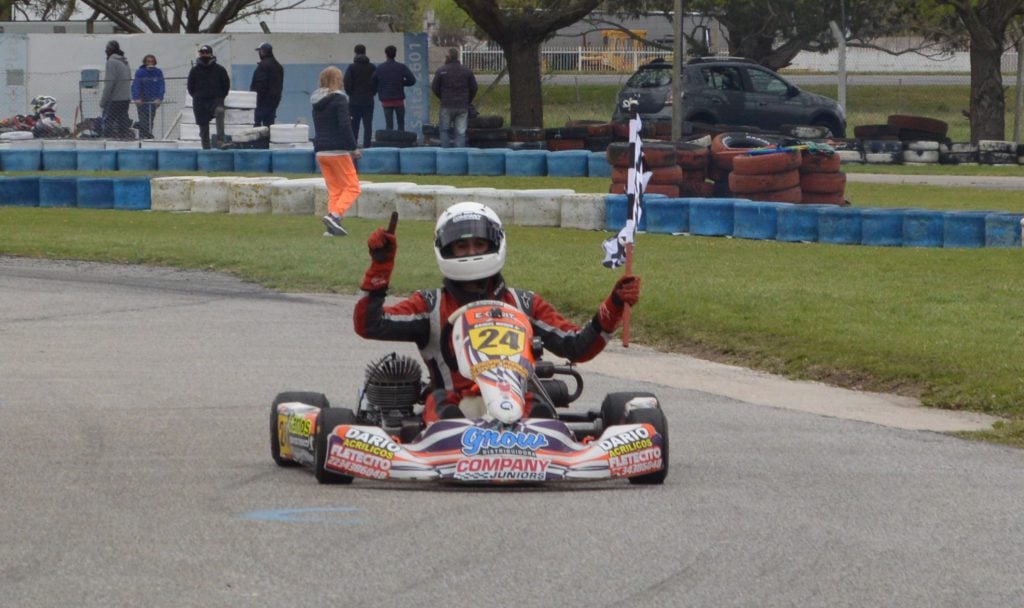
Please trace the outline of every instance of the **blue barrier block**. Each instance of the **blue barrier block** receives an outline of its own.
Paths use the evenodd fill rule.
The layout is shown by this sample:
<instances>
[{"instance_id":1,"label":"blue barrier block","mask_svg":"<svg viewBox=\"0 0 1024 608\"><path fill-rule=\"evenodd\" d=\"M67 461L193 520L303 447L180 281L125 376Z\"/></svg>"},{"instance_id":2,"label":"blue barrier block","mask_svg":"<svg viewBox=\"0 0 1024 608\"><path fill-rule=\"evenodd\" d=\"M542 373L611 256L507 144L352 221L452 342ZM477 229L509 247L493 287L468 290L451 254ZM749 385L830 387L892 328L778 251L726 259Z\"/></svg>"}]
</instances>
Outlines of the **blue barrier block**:
<instances>
[{"instance_id":1,"label":"blue barrier block","mask_svg":"<svg viewBox=\"0 0 1024 608\"><path fill-rule=\"evenodd\" d=\"M778 211L776 240L787 242L816 242L818 238L818 214L822 208L831 207L827 205L804 204L795 204L791 206L780 207Z\"/></svg>"},{"instance_id":2,"label":"blue barrier block","mask_svg":"<svg viewBox=\"0 0 1024 608\"><path fill-rule=\"evenodd\" d=\"M436 163L436 171L438 175L466 175L468 172L468 150L465 148L440 148L437 150Z\"/></svg>"},{"instance_id":3,"label":"blue barrier block","mask_svg":"<svg viewBox=\"0 0 1024 608\"><path fill-rule=\"evenodd\" d=\"M112 209L114 206L114 179L106 178L79 178L77 184L77 202L79 208L98 209ZM126 150L121 150L118 152L123 152Z\"/></svg>"},{"instance_id":4,"label":"blue barrier block","mask_svg":"<svg viewBox=\"0 0 1024 608\"><path fill-rule=\"evenodd\" d=\"M281 149L277 150L271 150L271 168L274 173L287 173L310 174L317 173L318 169L315 157L315 153L311 150L300 150Z\"/></svg>"},{"instance_id":5,"label":"blue barrier block","mask_svg":"<svg viewBox=\"0 0 1024 608\"><path fill-rule=\"evenodd\" d=\"M561 177L586 177L587 175L589 158L590 152L586 150L564 150L564 151L547 152L547 175Z\"/></svg>"},{"instance_id":6,"label":"blue barrier block","mask_svg":"<svg viewBox=\"0 0 1024 608\"><path fill-rule=\"evenodd\" d=\"M113 181L113 208L120 210L149 210L151 205L150 178L120 178Z\"/></svg>"},{"instance_id":7,"label":"blue barrier block","mask_svg":"<svg viewBox=\"0 0 1024 608\"><path fill-rule=\"evenodd\" d=\"M822 243L839 244L860 244L862 237L862 210L857 208L832 206L831 208L823 209L819 212L818 241Z\"/></svg>"},{"instance_id":8,"label":"blue barrier block","mask_svg":"<svg viewBox=\"0 0 1024 608\"><path fill-rule=\"evenodd\" d=\"M25 171L39 171L42 167L42 150L20 149L9 149L7 150L0 150L0 166L4 172Z\"/></svg>"},{"instance_id":9,"label":"blue barrier block","mask_svg":"<svg viewBox=\"0 0 1024 608\"><path fill-rule=\"evenodd\" d=\"M157 170L158 166L158 149L122 149L117 151L118 171L141 171L152 172Z\"/></svg>"},{"instance_id":10,"label":"blue barrier block","mask_svg":"<svg viewBox=\"0 0 1024 608\"><path fill-rule=\"evenodd\" d=\"M605 197L606 209L606 229L612 231L620 231L624 226L626 221L628 205L628 195L622 194L610 194ZM642 231L647 231L647 214L643 212L637 230ZM665 198L664 196L650 195L643 196L643 208L652 198Z\"/></svg>"},{"instance_id":11,"label":"blue barrier block","mask_svg":"<svg viewBox=\"0 0 1024 608\"><path fill-rule=\"evenodd\" d=\"M760 202L751 201L749 202L736 202L734 206L734 220L733 235L740 238L770 240L776 239L779 208L785 206L793 206L788 203Z\"/></svg>"},{"instance_id":12,"label":"blue barrier block","mask_svg":"<svg viewBox=\"0 0 1024 608\"><path fill-rule=\"evenodd\" d=\"M77 204L77 178L73 177L43 177L39 179L39 207L75 207Z\"/></svg>"},{"instance_id":13,"label":"blue barrier block","mask_svg":"<svg viewBox=\"0 0 1024 608\"><path fill-rule=\"evenodd\" d=\"M646 230L651 233L675 234L689 232L690 209L691 199L685 198L653 198L645 202L645 211L643 215Z\"/></svg>"},{"instance_id":14,"label":"blue barrier block","mask_svg":"<svg viewBox=\"0 0 1024 608\"><path fill-rule=\"evenodd\" d=\"M943 248L981 248L985 246L985 218L990 212L946 212L943 231Z\"/></svg>"},{"instance_id":15,"label":"blue barrier block","mask_svg":"<svg viewBox=\"0 0 1024 608\"><path fill-rule=\"evenodd\" d=\"M193 149L179 149L170 148L166 149L157 149L157 167L159 171L183 171L192 172L197 170L197 150Z\"/></svg>"},{"instance_id":16,"label":"blue barrier block","mask_svg":"<svg viewBox=\"0 0 1024 608\"><path fill-rule=\"evenodd\" d=\"M468 154L467 158L469 175L497 176L505 175L507 150L501 148L497 149L471 149Z\"/></svg>"},{"instance_id":17,"label":"blue barrier block","mask_svg":"<svg viewBox=\"0 0 1024 608\"><path fill-rule=\"evenodd\" d=\"M400 149L393 147L382 147L378 148L368 148L362 150L362 156L357 162L357 171L361 174L400 174Z\"/></svg>"},{"instance_id":18,"label":"blue barrier block","mask_svg":"<svg viewBox=\"0 0 1024 608\"><path fill-rule=\"evenodd\" d=\"M250 150L232 150L235 172L248 173L271 173L271 168L272 156L270 150L248 149Z\"/></svg>"},{"instance_id":19,"label":"blue barrier block","mask_svg":"<svg viewBox=\"0 0 1024 608\"><path fill-rule=\"evenodd\" d=\"M42 150L42 166L44 171L72 171L77 170L77 152L72 149L67 150Z\"/></svg>"},{"instance_id":20,"label":"blue barrier block","mask_svg":"<svg viewBox=\"0 0 1024 608\"><path fill-rule=\"evenodd\" d=\"M1021 222L1024 215L1009 213L993 213L987 215L985 219L985 247L1009 247L1013 248L1022 246L1021 232L1022 234Z\"/></svg>"},{"instance_id":21,"label":"blue barrier block","mask_svg":"<svg viewBox=\"0 0 1024 608\"><path fill-rule=\"evenodd\" d=\"M437 172L437 153L440 148L436 147L411 147L399 149L399 165L400 173L404 175L408 174L435 175Z\"/></svg>"},{"instance_id":22,"label":"blue barrier block","mask_svg":"<svg viewBox=\"0 0 1024 608\"><path fill-rule=\"evenodd\" d=\"M196 150L196 166L198 171L214 173L230 173L235 171L234 156L231 151L215 150Z\"/></svg>"},{"instance_id":23,"label":"blue barrier block","mask_svg":"<svg viewBox=\"0 0 1024 608\"><path fill-rule=\"evenodd\" d=\"M863 209L861 215L862 231L861 244L867 246L903 246L903 233L904 209L887 209Z\"/></svg>"},{"instance_id":24,"label":"blue barrier block","mask_svg":"<svg viewBox=\"0 0 1024 608\"><path fill-rule=\"evenodd\" d=\"M521 150L517 151L508 152L506 158L506 175L511 176L524 176L535 177L547 175L547 164L548 152L543 150Z\"/></svg>"},{"instance_id":25,"label":"blue barrier block","mask_svg":"<svg viewBox=\"0 0 1024 608\"><path fill-rule=\"evenodd\" d=\"M611 178L611 166L608 162L606 152L591 152L588 157L588 177L594 177Z\"/></svg>"},{"instance_id":26,"label":"blue barrier block","mask_svg":"<svg viewBox=\"0 0 1024 608\"><path fill-rule=\"evenodd\" d=\"M116 171L118 166L117 150L76 150L77 162L77 170L94 172L103 171Z\"/></svg>"},{"instance_id":27,"label":"blue barrier block","mask_svg":"<svg viewBox=\"0 0 1024 608\"><path fill-rule=\"evenodd\" d=\"M2 177L0 181L0 206L39 207L39 177Z\"/></svg>"},{"instance_id":28,"label":"blue barrier block","mask_svg":"<svg viewBox=\"0 0 1024 608\"><path fill-rule=\"evenodd\" d=\"M694 235L711 236L723 236L732 235L734 228L734 210L737 199L713 199L691 199L689 225L690 223L690 233Z\"/></svg>"},{"instance_id":29,"label":"blue barrier block","mask_svg":"<svg viewBox=\"0 0 1024 608\"><path fill-rule=\"evenodd\" d=\"M906 210L903 219L903 246L912 247L942 247L944 236L944 213L940 211L934 211L918 209Z\"/></svg>"}]
</instances>

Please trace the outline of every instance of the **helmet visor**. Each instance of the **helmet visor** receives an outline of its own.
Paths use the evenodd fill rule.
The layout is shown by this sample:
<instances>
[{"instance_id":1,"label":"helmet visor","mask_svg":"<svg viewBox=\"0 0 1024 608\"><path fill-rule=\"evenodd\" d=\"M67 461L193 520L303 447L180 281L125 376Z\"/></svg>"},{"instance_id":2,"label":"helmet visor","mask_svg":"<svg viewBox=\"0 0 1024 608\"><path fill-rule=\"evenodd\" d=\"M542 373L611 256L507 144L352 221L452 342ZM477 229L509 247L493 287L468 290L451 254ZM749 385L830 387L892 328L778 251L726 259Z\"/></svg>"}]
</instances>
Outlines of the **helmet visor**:
<instances>
[{"instance_id":1,"label":"helmet visor","mask_svg":"<svg viewBox=\"0 0 1024 608\"><path fill-rule=\"evenodd\" d=\"M450 244L463 239L481 238L489 242L487 253L497 252L503 236L502 228L481 214L473 213L456 216L439 228L436 235L436 245L442 256L446 258L452 257Z\"/></svg>"}]
</instances>

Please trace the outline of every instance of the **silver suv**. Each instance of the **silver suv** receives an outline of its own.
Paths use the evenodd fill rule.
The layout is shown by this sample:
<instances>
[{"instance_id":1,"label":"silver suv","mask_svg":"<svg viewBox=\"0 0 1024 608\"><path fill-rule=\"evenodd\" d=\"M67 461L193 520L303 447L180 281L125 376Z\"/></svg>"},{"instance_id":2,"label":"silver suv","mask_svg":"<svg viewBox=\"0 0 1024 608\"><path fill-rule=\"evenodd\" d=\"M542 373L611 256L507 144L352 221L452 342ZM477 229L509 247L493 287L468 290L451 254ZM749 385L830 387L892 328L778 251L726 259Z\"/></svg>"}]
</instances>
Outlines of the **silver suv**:
<instances>
[{"instance_id":1,"label":"silver suv","mask_svg":"<svg viewBox=\"0 0 1024 608\"><path fill-rule=\"evenodd\" d=\"M782 125L812 125L828 128L834 137L845 137L846 121L845 113L836 101L820 95L803 91L774 72L750 60L733 58L696 58L683 66L682 95L683 120L702 123L758 127L765 130L776 130ZM639 100L639 113L646 118L670 119L672 114L672 63L659 58L639 68L627 81L619 93L612 120L619 121L627 118L622 106L622 100L634 97Z\"/></svg>"}]
</instances>

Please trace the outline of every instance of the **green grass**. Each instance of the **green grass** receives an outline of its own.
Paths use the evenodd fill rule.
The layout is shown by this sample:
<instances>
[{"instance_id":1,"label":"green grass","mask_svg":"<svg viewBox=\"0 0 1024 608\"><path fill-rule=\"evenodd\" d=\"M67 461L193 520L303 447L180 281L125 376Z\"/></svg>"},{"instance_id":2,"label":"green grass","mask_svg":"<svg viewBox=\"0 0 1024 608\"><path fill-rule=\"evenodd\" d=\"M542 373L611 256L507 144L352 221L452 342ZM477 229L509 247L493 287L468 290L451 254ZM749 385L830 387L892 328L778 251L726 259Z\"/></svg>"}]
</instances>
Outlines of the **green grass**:
<instances>
[{"instance_id":1,"label":"green grass","mask_svg":"<svg viewBox=\"0 0 1024 608\"><path fill-rule=\"evenodd\" d=\"M848 387L894 392L920 397L926 405L987 412L1024 419L1024 267L1021 250L962 250L850 247L643 234L638 237L636 272L644 277L644 296L633 317L634 341L802 378L817 379ZM351 239L323 239L316 217L244 216L0 208L0 254L164 265L227 272L272 288L288 291L354 293L366 264L365 237L377 223L350 219ZM541 291L578 322L589 318L617 275L601 267L603 232L510 227L509 282ZM430 246L432 225L408 220L399 224L400 252L392 293L400 294L440 282ZM1003 192L974 190L972 203L984 208L1022 206L1022 202L989 199ZM474 186L475 178L444 178L455 186ZM877 196L900 196L902 188L889 186ZM853 197L867 196L870 188L852 185ZM604 180L568 180L585 184ZM940 204L956 206L954 198Z\"/></svg>"}]
</instances>

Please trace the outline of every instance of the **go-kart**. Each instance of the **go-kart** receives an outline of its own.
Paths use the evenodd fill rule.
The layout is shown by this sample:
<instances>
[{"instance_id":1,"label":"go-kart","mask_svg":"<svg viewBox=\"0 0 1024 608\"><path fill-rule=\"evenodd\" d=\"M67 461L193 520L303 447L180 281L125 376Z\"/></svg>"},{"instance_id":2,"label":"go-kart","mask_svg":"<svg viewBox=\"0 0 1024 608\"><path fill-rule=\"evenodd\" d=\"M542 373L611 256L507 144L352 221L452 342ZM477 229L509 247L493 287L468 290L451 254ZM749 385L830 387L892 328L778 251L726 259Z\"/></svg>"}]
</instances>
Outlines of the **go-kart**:
<instances>
[{"instance_id":1,"label":"go-kart","mask_svg":"<svg viewBox=\"0 0 1024 608\"><path fill-rule=\"evenodd\" d=\"M530 321L522 311L500 301L481 301L464 306L450 315L452 341L461 375L473 379L480 395L462 399L459 407L467 416L424 424L417 412L427 393L418 361L392 353L370 364L356 410L331 407L324 394L312 392L282 392L274 399L270 413L270 438L272 459L280 466L307 466L320 483L348 484L356 477L380 480L442 481L461 483L510 483L627 478L634 484L663 484L668 471L669 441L666 418L655 395L648 392L620 392L607 394L598 410L579 411L566 409L582 395L583 379L572 365L558 365L541 359L541 340L533 338ZM567 382L555 376L572 377L575 386L571 393ZM533 417L523 417L531 401Z\"/></svg>"}]
</instances>

